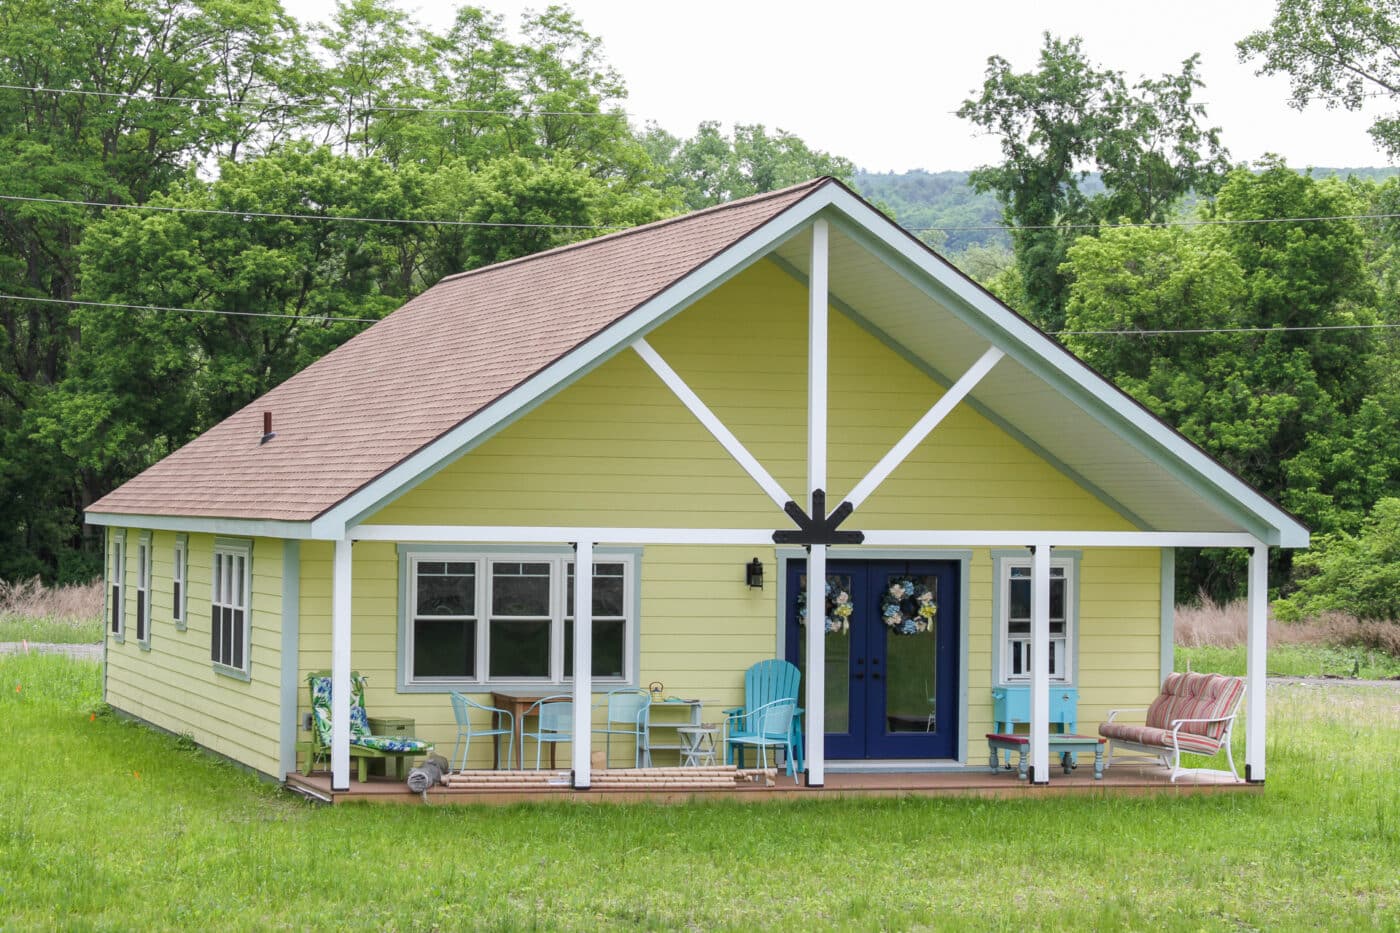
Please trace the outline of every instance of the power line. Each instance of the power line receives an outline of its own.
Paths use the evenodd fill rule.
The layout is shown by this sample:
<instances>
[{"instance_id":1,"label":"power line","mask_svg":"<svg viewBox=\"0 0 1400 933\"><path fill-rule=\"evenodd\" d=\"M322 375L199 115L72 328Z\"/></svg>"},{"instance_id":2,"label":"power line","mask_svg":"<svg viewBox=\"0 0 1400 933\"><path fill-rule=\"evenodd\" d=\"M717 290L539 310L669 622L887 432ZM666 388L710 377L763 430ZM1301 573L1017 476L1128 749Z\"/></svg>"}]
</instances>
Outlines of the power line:
<instances>
[{"instance_id":1,"label":"power line","mask_svg":"<svg viewBox=\"0 0 1400 933\"><path fill-rule=\"evenodd\" d=\"M1342 331L1400 329L1400 323L1333 325L1303 325L1276 327L1198 328L1137 330L1071 330L1047 332L1049 336L1144 336L1252 333L1274 333L1320 331ZM121 303L0 294L0 300L23 301L121 309L231 316L273 318L325 322L377 323L379 319L317 315L304 315L268 312L253 312L127 304Z\"/></svg>"},{"instance_id":2,"label":"power line","mask_svg":"<svg viewBox=\"0 0 1400 933\"><path fill-rule=\"evenodd\" d=\"M337 215L311 215L303 214L186 207L146 204L117 203L45 198L0 194L0 200L88 207L246 217L258 217L276 219L329 221L408 225L418 224L448 226L578 230L618 230L629 228L619 225L554 224L515 222L498 222L431 219L383 218Z\"/></svg>"},{"instance_id":3,"label":"power line","mask_svg":"<svg viewBox=\"0 0 1400 933\"><path fill-rule=\"evenodd\" d=\"M316 215L144 204L116 203L47 198L0 194L0 200L102 208L216 215L314 221L333 221L407 225L424 225L576 230L619 230L632 228L622 225L471 221L438 219L383 218L337 215ZM923 226L902 228L912 232L941 231L1005 231L1059 229L1111 229L1122 228L1231 225L1315 222L1342 220L1375 220L1400 218L1400 212L1386 213L1220 220L1186 220L1159 222L1013 226L999 225L969 226Z\"/></svg>"},{"instance_id":4,"label":"power line","mask_svg":"<svg viewBox=\"0 0 1400 933\"><path fill-rule=\"evenodd\" d=\"M289 319L320 322L330 322L377 323L379 319L374 319L320 315L305 315L269 312L255 312L142 305L68 299L0 294L0 300L7 300L65 304L89 307L102 307L122 309L229 316Z\"/></svg>"},{"instance_id":5,"label":"power line","mask_svg":"<svg viewBox=\"0 0 1400 933\"><path fill-rule=\"evenodd\" d=\"M0 89L24 91L57 95L77 95L140 101L144 102L157 101L187 104L210 103L237 109L266 107L290 109L296 107L331 104L336 102L318 98L290 99L284 102L269 100L230 100L222 98L160 95L80 89L65 89L5 84L0 84ZM543 116L562 116L624 118L630 115L623 111L566 111L514 109L490 109L425 107L401 105L366 105L349 108L359 112L395 112L466 115L503 115L520 117Z\"/></svg>"}]
</instances>

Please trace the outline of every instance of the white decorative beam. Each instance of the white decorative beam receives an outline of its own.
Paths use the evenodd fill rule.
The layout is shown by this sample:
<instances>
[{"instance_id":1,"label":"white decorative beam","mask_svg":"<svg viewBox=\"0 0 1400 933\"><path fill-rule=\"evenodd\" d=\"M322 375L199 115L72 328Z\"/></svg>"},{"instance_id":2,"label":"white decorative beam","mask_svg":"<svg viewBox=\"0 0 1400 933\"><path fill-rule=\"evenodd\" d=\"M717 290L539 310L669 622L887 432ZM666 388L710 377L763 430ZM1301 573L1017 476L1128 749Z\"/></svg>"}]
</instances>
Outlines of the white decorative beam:
<instances>
[{"instance_id":1,"label":"white decorative beam","mask_svg":"<svg viewBox=\"0 0 1400 933\"><path fill-rule=\"evenodd\" d=\"M1024 547L1041 545L1079 548L1246 547L1255 545L1258 539L1247 533L1206 532L1036 531L942 530L935 531L862 529L868 546L892 547Z\"/></svg>"},{"instance_id":2,"label":"white decorative beam","mask_svg":"<svg viewBox=\"0 0 1400 933\"><path fill-rule=\"evenodd\" d=\"M332 601L331 726L331 764L332 790L348 792L350 784L350 759L349 755L352 629L352 586L353 548L351 540L343 539L335 542L333 562Z\"/></svg>"},{"instance_id":3,"label":"white decorative beam","mask_svg":"<svg viewBox=\"0 0 1400 933\"><path fill-rule=\"evenodd\" d=\"M1034 784L1049 784L1049 627L1050 605L1050 546L1038 545L1032 557L1032 646L1031 650L1032 670L1030 698L1030 774Z\"/></svg>"},{"instance_id":4,"label":"white decorative beam","mask_svg":"<svg viewBox=\"0 0 1400 933\"><path fill-rule=\"evenodd\" d=\"M805 708L804 751L807 786L824 786L825 736L825 614L826 596L825 587L827 552L827 545L812 545L809 550L806 585L806 604L809 608L806 629L807 642L805 663L806 697Z\"/></svg>"},{"instance_id":5,"label":"white decorative beam","mask_svg":"<svg viewBox=\"0 0 1400 933\"><path fill-rule=\"evenodd\" d=\"M844 499L857 509L863 502L913 451L933 430L976 386L1005 354L998 347L991 347L979 358L885 455L851 491Z\"/></svg>"},{"instance_id":6,"label":"white decorative beam","mask_svg":"<svg viewBox=\"0 0 1400 933\"><path fill-rule=\"evenodd\" d=\"M828 248L829 228L827 220L818 219L813 222L809 282L808 434L808 491L826 488L827 476L828 306ZM808 500L808 515L815 515L814 503Z\"/></svg>"},{"instance_id":7,"label":"white decorative beam","mask_svg":"<svg viewBox=\"0 0 1400 933\"><path fill-rule=\"evenodd\" d=\"M1247 583L1247 605L1248 609L1246 659L1246 742L1245 769L1246 779L1251 782L1264 782L1266 769L1265 739L1266 717L1266 668L1268 589L1267 581L1268 547L1256 543L1250 552Z\"/></svg>"},{"instance_id":8,"label":"white decorative beam","mask_svg":"<svg viewBox=\"0 0 1400 933\"><path fill-rule=\"evenodd\" d=\"M574 571L574 641L573 736L572 749L573 785L575 789L588 789L591 783L592 687L592 607L593 541L581 538L576 544Z\"/></svg>"},{"instance_id":9,"label":"white decorative beam","mask_svg":"<svg viewBox=\"0 0 1400 933\"><path fill-rule=\"evenodd\" d=\"M792 498L713 412L649 344L645 339L640 338L632 344L632 348L660 378L673 393L776 504L781 511Z\"/></svg>"}]
</instances>

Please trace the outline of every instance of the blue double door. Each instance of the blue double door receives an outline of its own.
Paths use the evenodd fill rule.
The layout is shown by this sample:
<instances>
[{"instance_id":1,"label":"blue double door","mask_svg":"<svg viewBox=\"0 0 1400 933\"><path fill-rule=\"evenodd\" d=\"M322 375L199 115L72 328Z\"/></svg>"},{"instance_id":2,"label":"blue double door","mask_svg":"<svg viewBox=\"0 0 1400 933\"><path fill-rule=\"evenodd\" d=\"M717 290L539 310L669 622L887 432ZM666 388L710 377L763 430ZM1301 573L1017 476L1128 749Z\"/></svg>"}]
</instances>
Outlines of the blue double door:
<instances>
[{"instance_id":1,"label":"blue double door","mask_svg":"<svg viewBox=\"0 0 1400 933\"><path fill-rule=\"evenodd\" d=\"M825 715L826 757L830 759L952 758L957 753L960 591L956 563L940 561L828 561L824 606L810 607L806 604L806 560L789 561L786 584L787 656L805 674L807 638L814 630L825 639Z\"/></svg>"}]
</instances>

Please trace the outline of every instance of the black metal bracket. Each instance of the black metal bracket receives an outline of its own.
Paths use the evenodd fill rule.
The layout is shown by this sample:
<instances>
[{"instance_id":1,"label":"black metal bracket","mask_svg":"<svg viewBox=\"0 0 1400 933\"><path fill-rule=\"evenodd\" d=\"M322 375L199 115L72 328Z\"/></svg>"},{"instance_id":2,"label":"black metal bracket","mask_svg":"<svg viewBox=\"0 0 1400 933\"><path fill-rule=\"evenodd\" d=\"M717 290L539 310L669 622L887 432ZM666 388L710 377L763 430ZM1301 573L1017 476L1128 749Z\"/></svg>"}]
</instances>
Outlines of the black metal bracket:
<instances>
[{"instance_id":1,"label":"black metal bracket","mask_svg":"<svg viewBox=\"0 0 1400 933\"><path fill-rule=\"evenodd\" d=\"M809 547L813 545L860 544L864 541L864 532L837 530L842 522L852 514L854 507L849 501L844 501L828 516L826 512L826 498L824 490L818 489L812 491L812 499L814 515L810 517L795 501L788 501L783 508L798 527L794 529L776 530L773 535L775 544L794 544Z\"/></svg>"}]
</instances>

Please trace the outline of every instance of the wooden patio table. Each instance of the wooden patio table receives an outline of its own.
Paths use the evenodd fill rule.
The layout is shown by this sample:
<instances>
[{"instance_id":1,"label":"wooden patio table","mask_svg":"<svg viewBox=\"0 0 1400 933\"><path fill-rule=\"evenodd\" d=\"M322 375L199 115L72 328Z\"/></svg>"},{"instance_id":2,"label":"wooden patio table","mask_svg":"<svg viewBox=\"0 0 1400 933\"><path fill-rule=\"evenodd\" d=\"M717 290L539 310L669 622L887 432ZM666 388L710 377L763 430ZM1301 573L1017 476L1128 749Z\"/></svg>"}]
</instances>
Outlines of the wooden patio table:
<instances>
[{"instance_id":1,"label":"wooden patio table","mask_svg":"<svg viewBox=\"0 0 1400 933\"><path fill-rule=\"evenodd\" d=\"M524 770L523 727L523 713L541 699L552 696L561 696L556 692L541 692L537 689L499 689L492 691L492 705L510 711L513 718L513 746L517 751L517 759L520 766ZM494 751L493 764L495 768L499 768L499 734L494 739ZM550 769L556 768L556 743L550 743Z\"/></svg>"},{"instance_id":2,"label":"wooden patio table","mask_svg":"<svg viewBox=\"0 0 1400 933\"><path fill-rule=\"evenodd\" d=\"M1048 738L1050 756L1060 755L1064 773L1069 774L1074 766L1073 755L1078 752L1094 752L1094 778L1099 781L1103 779L1103 739L1098 737L1072 734L1050 734ZM1019 780L1027 780L1027 763L1026 759L1029 741L1029 735L990 733L985 735L988 743L991 769L998 770L1000 750L1019 752L1018 775Z\"/></svg>"}]
</instances>

